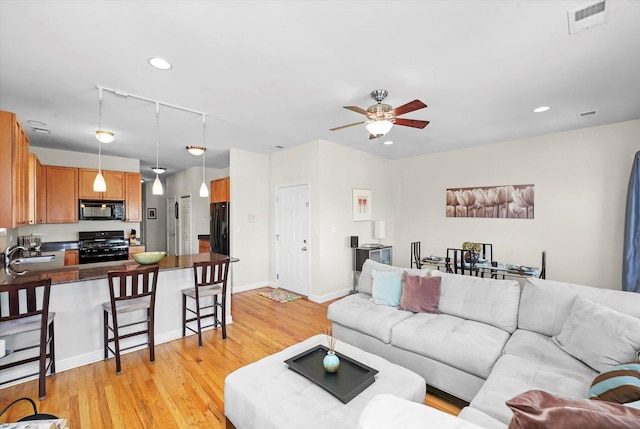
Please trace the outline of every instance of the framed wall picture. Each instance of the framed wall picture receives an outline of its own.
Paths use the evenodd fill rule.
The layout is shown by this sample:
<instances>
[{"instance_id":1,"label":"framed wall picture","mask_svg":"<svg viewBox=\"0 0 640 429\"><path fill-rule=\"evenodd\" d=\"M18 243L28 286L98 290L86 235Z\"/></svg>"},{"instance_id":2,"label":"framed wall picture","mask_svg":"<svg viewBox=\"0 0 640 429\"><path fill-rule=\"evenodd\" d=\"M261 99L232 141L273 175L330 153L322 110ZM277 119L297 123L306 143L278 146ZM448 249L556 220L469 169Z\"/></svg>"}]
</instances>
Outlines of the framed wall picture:
<instances>
[{"instance_id":1,"label":"framed wall picture","mask_svg":"<svg viewBox=\"0 0 640 429\"><path fill-rule=\"evenodd\" d=\"M156 208L148 208L147 211L147 218L150 219L156 219Z\"/></svg>"},{"instance_id":2,"label":"framed wall picture","mask_svg":"<svg viewBox=\"0 0 640 429\"><path fill-rule=\"evenodd\" d=\"M366 189L352 188L352 205L353 221L369 221L372 219L371 202L371 190Z\"/></svg>"}]
</instances>

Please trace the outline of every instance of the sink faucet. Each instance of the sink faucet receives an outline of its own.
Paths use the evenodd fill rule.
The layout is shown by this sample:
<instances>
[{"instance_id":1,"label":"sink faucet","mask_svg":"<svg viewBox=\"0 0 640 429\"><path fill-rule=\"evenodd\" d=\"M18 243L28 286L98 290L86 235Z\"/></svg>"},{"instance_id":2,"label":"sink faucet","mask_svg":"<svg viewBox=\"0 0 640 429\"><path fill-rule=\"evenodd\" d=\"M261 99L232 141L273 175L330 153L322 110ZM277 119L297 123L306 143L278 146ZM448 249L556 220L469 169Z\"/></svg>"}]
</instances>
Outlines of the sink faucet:
<instances>
[{"instance_id":1,"label":"sink faucet","mask_svg":"<svg viewBox=\"0 0 640 429\"><path fill-rule=\"evenodd\" d=\"M17 245L15 246L9 246L5 249L4 254L4 258L5 266L7 269L12 262L14 254L18 251L23 251L23 252L27 250L24 246Z\"/></svg>"}]
</instances>

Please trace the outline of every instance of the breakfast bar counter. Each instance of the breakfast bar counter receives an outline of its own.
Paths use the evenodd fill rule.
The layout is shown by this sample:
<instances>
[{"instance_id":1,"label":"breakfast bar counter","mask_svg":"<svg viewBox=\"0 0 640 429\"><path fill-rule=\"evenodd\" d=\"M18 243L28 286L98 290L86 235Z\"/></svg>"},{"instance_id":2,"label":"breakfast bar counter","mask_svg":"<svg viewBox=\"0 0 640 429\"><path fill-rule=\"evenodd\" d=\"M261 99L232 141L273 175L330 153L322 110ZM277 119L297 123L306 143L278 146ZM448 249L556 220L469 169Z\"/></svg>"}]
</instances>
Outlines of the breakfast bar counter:
<instances>
[{"instance_id":1,"label":"breakfast bar counter","mask_svg":"<svg viewBox=\"0 0 640 429\"><path fill-rule=\"evenodd\" d=\"M18 268L27 268L30 272L21 276L11 276L3 270L0 279L0 283L9 284L42 278L51 277L53 285L51 289L50 304L50 311L55 312L55 336L56 368L57 372L98 361L103 360L102 303L110 301L107 272L111 270L132 270L142 266L134 261L121 261L60 267L47 270L45 264L28 264ZM156 345L182 337L182 289L194 286L193 269L193 262L228 258L214 252L179 256L167 255L160 260L156 297L155 337ZM227 295L227 324L232 323L229 285ZM156 348L156 359L162 359L161 354ZM25 365L24 373L29 373L32 369ZM221 335L217 331L206 335ZM231 262L237 262L237 258L231 258Z\"/></svg>"}]
</instances>

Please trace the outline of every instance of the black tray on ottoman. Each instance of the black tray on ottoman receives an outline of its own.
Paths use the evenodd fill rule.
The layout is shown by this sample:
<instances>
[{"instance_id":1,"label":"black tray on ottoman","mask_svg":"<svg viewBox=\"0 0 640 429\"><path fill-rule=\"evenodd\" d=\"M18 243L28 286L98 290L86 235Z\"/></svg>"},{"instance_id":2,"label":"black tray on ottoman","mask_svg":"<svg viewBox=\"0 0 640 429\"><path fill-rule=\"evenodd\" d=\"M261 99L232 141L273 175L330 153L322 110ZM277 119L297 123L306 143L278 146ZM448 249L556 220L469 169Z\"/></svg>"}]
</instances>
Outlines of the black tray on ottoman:
<instances>
[{"instance_id":1,"label":"black tray on ottoman","mask_svg":"<svg viewBox=\"0 0 640 429\"><path fill-rule=\"evenodd\" d=\"M340 365L337 373L329 373L325 371L322 362L329 349L321 344L284 361L289 365L289 369L300 374L321 387L346 404L369 386L375 381L375 376L378 371L337 352L335 353L340 359Z\"/></svg>"}]
</instances>

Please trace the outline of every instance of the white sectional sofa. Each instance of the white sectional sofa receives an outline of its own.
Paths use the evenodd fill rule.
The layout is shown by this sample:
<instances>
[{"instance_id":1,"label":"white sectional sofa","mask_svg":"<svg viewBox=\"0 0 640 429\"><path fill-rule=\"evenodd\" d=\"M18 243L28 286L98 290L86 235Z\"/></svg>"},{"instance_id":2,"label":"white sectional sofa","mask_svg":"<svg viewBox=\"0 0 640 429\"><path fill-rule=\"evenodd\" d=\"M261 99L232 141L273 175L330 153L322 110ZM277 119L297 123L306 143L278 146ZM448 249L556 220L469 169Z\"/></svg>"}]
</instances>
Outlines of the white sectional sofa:
<instances>
[{"instance_id":1,"label":"white sectional sofa","mask_svg":"<svg viewBox=\"0 0 640 429\"><path fill-rule=\"evenodd\" d=\"M379 355L422 375L429 385L471 403L461 411L459 418L485 428L507 428L512 416L506 401L528 390L540 389L565 398L588 398L589 389L595 376L606 367L638 359L640 344L640 294L530 278L522 288L515 280L499 280L449 274L427 270L413 270L385 265L369 260L363 265L357 292L331 304L328 309L328 318L332 321L334 334L338 339ZM378 271L406 271L415 275L436 275L441 277L440 314L416 313L371 302L373 270Z\"/></svg>"}]
</instances>

